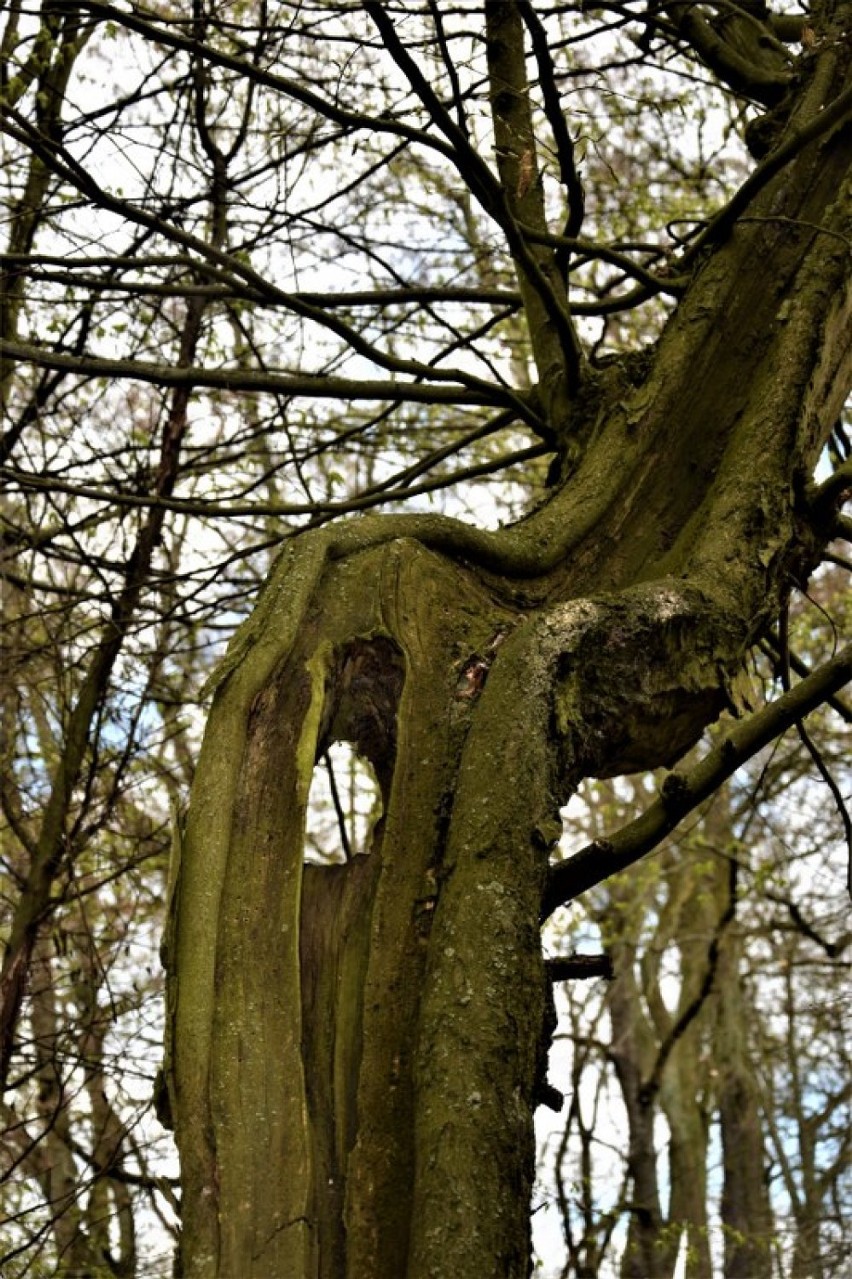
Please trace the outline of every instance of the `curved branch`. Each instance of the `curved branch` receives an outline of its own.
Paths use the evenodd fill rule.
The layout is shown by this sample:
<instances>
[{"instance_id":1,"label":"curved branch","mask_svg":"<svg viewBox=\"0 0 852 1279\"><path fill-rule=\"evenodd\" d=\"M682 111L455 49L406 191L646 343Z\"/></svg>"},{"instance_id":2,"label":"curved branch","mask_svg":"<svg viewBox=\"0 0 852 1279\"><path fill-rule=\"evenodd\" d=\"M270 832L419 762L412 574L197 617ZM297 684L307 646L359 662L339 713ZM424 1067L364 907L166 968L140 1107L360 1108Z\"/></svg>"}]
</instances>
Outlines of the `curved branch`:
<instances>
[{"instance_id":1,"label":"curved branch","mask_svg":"<svg viewBox=\"0 0 852 1279\"><path fill-rule=\"evenodd\" d=\"M852 458L848 458L836 468L832 474L823 482L813 486L808 495L810 505L823 510L845 499L848 494L852 493Z\"/></svg>"},{"instance_id":2,"label":"curved branch","mask_svg":"<svg viewBox=\"0 0 852 1279\"><path fill-rule=\"evenodd\" d=\"M839 513L835 518L832 525L833 531L836 537L852 542L852 519Z\"/></svg>"},{"instance_id":3,"label":"curved branch","mask_svg":"<svg viewBox=\"0 0 852 1279\"><path fill-rule=\"evenodd\" d=\"M667 14L678 32L705 65L726 84L737 92L770 106L777 104L784 96L792 77L792 68L781 70L779 64L784 55L783 46L778 46L770 30L742 8L729 15L727 20L738 25L738 33L748 41L748 57L721 35L701 14L697 5L678 3L666 5ZM769 65L771 59L776 65Z\"/></svg>"}]
</instances>

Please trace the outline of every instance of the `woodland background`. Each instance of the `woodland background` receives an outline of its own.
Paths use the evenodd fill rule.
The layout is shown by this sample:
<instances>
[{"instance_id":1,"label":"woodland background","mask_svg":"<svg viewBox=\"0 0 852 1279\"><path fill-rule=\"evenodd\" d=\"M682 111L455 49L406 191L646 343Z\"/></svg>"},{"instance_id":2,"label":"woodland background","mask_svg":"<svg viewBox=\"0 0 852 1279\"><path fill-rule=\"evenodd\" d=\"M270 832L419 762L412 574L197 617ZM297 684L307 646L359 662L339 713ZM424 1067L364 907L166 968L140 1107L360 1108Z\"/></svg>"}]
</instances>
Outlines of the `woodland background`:
<instances>
[{"instance_id":1,"label":"woodland background","mask_svg":"<svg viewBox=\"0 0 852 1279\"><path fill-rule=\"evenodd\" d=\"M204 720L206 681L285 539L340 515L369 510L444 511L491 527L516 516L544 489L553 453L507 410L482 401L479 383L529 385L530 355L513 276L488 218L437 154L415 149L397 121L407 91L361 5L119 5L10 2L0 22L0 96L3 105L0 523L2 614L0 889L4 922L32 897L41 925L1 1106L0 1265L7 1276L170 1274L178 1211L175 1154L153 1106L163 1029L160 945L173 815L185 805ZM841 1279L852 1244L848 900L845 893L851 703L847 692L759 755L651 857L554 916L545 932L559 1015L549 1080L566 1098L562 1112L541 1111L540 1174L533 1215L542 1275L630 1275L628 1145L658 1192L661 1275L680 1257L690 1274L710 1276L736 1220L758 1222L771 1275ZM542 88L571 102L573 174L543 105L547 183L582 184L583 226L575 277L579 329L599 362L657 336L672 303L667 265L742 180L751 162L741 137L762 104L717 84L670 22L657 30L640 4L538 6L554 58L537 64ZM840 541L750 661L739 710L754 708L832 653L850 620L848 549ZM450 81L469 136L485 154L490 128L481 94L471 5L386 6L436 82ZM311 834L318 860L364 845L376 783L344 750L317 764ZM657 794L654 775L586 784L565 813L567 850L618 827ZM850 436L841 421L822 467L849 466ZM723 1165L721 1130L739 1139L739 1166ZM413 374L405 397L390 387L397 373ZM193 37L217 53L218 61L193 56Z\"/></svg>"}]
</instances>

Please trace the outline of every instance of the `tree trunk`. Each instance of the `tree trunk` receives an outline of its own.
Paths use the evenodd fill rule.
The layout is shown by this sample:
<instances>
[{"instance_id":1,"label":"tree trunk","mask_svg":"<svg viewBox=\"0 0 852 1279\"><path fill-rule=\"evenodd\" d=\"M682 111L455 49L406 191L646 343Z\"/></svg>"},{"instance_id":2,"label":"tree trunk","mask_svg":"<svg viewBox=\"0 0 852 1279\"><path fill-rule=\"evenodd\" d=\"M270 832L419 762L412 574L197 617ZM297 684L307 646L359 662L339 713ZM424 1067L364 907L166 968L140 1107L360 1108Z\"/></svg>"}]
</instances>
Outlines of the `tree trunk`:
<instances>
[{"instance_id":1,"label":"tree trunk","mask_svg":"<svg viewBox=\"0 0 852 1279\"><path fill-rule=\"evenodd\" d=\"M754 1046L749 1044L752 1015L742 984L740 938L732 931L721 940L715 986L715 1030L713 1042L713 1059L718 1075L717 1085L724 1172L721 1212L724 1241L724 1279L771 1279L773 1225L764 1148L764 1131L759 1092L753 1064Z\"/></svg>"},{"instance_id":2,"label":"tree trunk","mask_svg":"<svg viewBox=\"0 0 852 1279\"><path fill-rule=\"evenodd\" d=\"M654 1131L656 1114L655 1099L645 1087L656 1056L656 1045L645 1017L638 985L635 978L635 944L619 939L611 948L615 978L608 993L608 1002L612 1028L612 1054L628 1118L628 1143L627 1162L631 1188L629 1229L619 1271L623 1279L643 1279L648 1275L670 1276L676 1258L677 1240L664 1238L664 1222L659 1185L657 1151Z\"/></svg>"},{"instance_id":3,"label":"tree trunk","mask_svg":"<svg viewBox=\"0 0 852 1279\"><path fill-rule=\"evenodd\" d=\"M574 406L585 450L574 471L535 513L512 528L489 533L436 517L369 517L310 533L288 547L222 668L195 782L175 883L167 956L170 996L170 1093L183 1165L183 1274L380 1279L519 1277L528 1273L533 1108L543 1046L544 986L538 926L549 849L559 834L558 808L581 776L607 776L673 762L723 706L726 680L775 612L792 576L807 573L817 541L802 508L802 489L849 386L850 138L848 129L819 136L754 197L746 221L702 263L650 360L585 373ZM305 813L314 763L334 740L351 741L376 770L384 804L368 856L335 867L304 866ZM804 90L793 128L809 122L838 90L835 72Z\"/></svg>"},{"instance_id":4,"label":"tree trunk","mask_svg":"<svg viewBox=\"0 0 852 1279\"><path fill-rule=\"evenodd\" d=\"M321 606L312 598L299 623L295 649L282 659L277 636L255 646L218 699L218 726L209 738L186 844L205 847L197 868L184 861L179 892L195 908L180 921L175 1037L178 1130L187 1188L185 1232L203 1243L187 1270L202 1274L213 1256L222 1274L401 1275L410 1252L415 1274L440 1273L448 1247L473 1274L480 1256L516 1251L513 1274L526 1268L524 1219L535 1168L530 1116L545 994L537 924L551 820L547 759L523 730L540 711L541 697L522 695L517 680L489 679L490 718L479 667L518 620L466 574L411 542L366 551L327 567ZM334 740L349 740L376 770L384 804L369 854L335 866L303 866L305 804L315 761ZM218 858L222 817L233 821L227 865ZM183 991L207 979L208 1000L183 1001Z\"/></svg>"}]
</instances>

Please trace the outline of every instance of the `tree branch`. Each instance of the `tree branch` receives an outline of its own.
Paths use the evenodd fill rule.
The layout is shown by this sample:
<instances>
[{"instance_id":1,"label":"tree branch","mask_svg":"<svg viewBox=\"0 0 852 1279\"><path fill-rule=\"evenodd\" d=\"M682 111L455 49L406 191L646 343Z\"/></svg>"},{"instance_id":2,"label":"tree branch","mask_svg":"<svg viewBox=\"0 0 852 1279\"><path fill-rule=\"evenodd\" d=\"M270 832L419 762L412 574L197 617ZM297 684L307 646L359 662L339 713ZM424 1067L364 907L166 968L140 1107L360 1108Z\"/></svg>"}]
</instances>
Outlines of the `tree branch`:
<instances>
[{"instance_id":1,"label":"tree branch","mask_svg":"<svg viewBox=\"0 0 852 1279\"><path fill-rule=\"evenodd\" d=\"M404 124L385 113L374 116L342 107L336 102L324 98L296 80L262 69L253 61L230 54L178 33L175 29L176 24L165 21L159 24L110 4L83 0L78 7L105 22L111 22L135 32L152 42L155 47L160 46L183 52L193 57L202 57L207 63L236 73L250 83L270 88L315 111L320 116L346 128L393 135L438 151L452 161L453 150L440 139L412 126Z\"/></svg>"},{"instance_id":2,"label":"tree branch","mask_svg":"<svg viewBox=\"0 0 852 1279\"><path fill-rule=\"evenodd\" d=\"M770 30L743 9L727 16L731 24L736 23L739 37L747 40L748 53L742 52L726 39L704 18L696 5L678 3L665 6L668 15L678 32L710 70L735 91L769 106L777 104L784 95L792 77L792 67L782 70L780 64L784 54L775 44Z\"/></svg>"},{"instance_id":3,"label":"tree branch","mask_svg":"<svg viewBox=\"0 0 852 1279\"><path fill-rule=\"evenodd\" d=\"M542 456L550 451L546 445L539 443L527 448L486 460L415 485L410 482L411 475L420 473L426 466L411 467L393 480L379 484L342 500L289 503L217 501L114 491L94 485L73 484L48 475L38 475L0 466L0 479L17 483L21 488L49 493L62 493L128 509L152 509L175 512L200 518L292 517L307 516L327 520L339 516L366 511L392 500L404 501L466 481L483 477ZM55 592L61 589L54 585L48 588Z\"/></svg>"},{"instance_id":4,"label":"tree branch","mask_svg":"<svg viewBox=\"0 0 852 1279\"><path fill-rule=\"evenodd\" d=\"M707 246L724 238L761 190L812 141L829 134L842 125L852 116L852 87L841 94L829 105L819 112L805 125L794 130L786 140L767 156L750 175L725 206L714 215L680 260L679 269L683 271L696 260L698 256ZM828 233L828 229L818 228Z\"/></svg>"},{"instance_id":5,"label":"tree branch","mask_svg":"<svg viewBox=\"0 0 852 1279\"><path fill-rule=\"evenodd\" d=\"M741 766L778 736L819 706L852 679L852 647L850 643L835 657L758 713L741 722L693 768L684 773L672 772L664 779L660 797L642 814L607 839L596 840L552 869L544 896L542 914L545 919L557 908L648 854L689 814Z\"/></svg>"},{"instance_id":6,"label":"tree branch","mask_svg":"<svg viewBox=\"0 0 852 1279\"><path fill-rule=\"evenodd\" d=\"M283 395L350 400L369 400L439 404L515 406L520 417L541 430L541 424L527 404L509 388L480 382L480 390L442 384L436 386L405 380L348 379L318 374L291 375L234 368L204 369L200 367L178 367L128 359L114 360L94 355L77 356L40 345L1 341L0 355L40 367L63 371L77 376L128 379L169 387L182 386L240 392L266 391ZM424 372L435 372L424 366Z\"/></svg>"},{"instance_id":7,"label":"tree branch","mask_svg":"<svg viewBox=\"0 0 852 1279\"><path fill-rule=\"evenodd\" d=\"M561 99L555 78L552 54L544 27L529 0L521 0L519 10L529 32L538 71L543 105L555 142L561 181L566 191L568 211L563 233L566 238L579 236L585 212L585 196L575 158L574 143L566 122Z\"/></svg>"},{"instance_id":8,"label":"tree branch","mask_svg":"<svg viewBox=\"0 0 852 1279\"><path fill-rule=\"evenodd\" d=\"M551 981L584 980L600 977L610 980L614 977L612 957L606 954L596 955L575 954L570 956L549 958L545 962L545 968Z\"/></svg>"},{"instance_id":9,"label":"tree branch","mask_svg":"<svg viewBox=\"0 0 852 1279\"><path fill-rule=\"evenodd\" d=\"M397 34L392 21L381 4L370 2L364 6L374 22L390 55L395 61L433 120L452 144L454 164L472 192L485 210L500 226L514 261L527 307L538 304L561 342L561 362L569 361L574 382L577 376L582 356L569 316L564 293L560 297L555 281L527 245L515 219L516 209L512 191L496 179L492 171L471 145L464 131L455 123ZM498 115L494 115L499 168L501 159ZM537 357L540 377L545 378L547 366L538 350ZM534 349L537 344L534 323L530 328ZM530 148L529 163L534 166L534 155ZM487 5L486 20L490 11Z\"/></svg>"},{"instance_id":10,"label":"tree branch","mask_svg":"<svg viewBox=\"0 0 852 1279\"><path fill-rule=\"evenodd\" d=\"M488 384L460 369L441 369L415 361L402 359L378 348L344 320L335 317L326 310L298 301L295 295L276 287L248 265L221 248L167 223L160 217L123 198L113 195L98 184L85 169L59 144L49 144L12 108L4 107L4 114L15 123L6 126L7 132L29 149L54 173L69 183L97 205L166 237L199 254L204 261L218 265L226 278L236 278L249 286L255 302L273 303L332 332L356 352L386 370L430 381L458 382L464 385L483 386Z\"/></svg>"},{"instance_id":11,"label":"tree branch","mask_svg":"<svg viewBox=\"0 0 852 1279\"><path fill-rule=\"evenodd\" d=\"M548 416L555 431L564 437L570 420L570 399L580 380L585 358L570 315L566 285L554 251L528 248L520 224L525 223L542 232L548 231L526 67L524 29L519 5L505 0L485 0L486 51L496 159L505 204L522 252L510 241L514 264L526 309L533 354L548 406ZM540 288L539 276L547 289Z\"/></svg>"}]
</instances>

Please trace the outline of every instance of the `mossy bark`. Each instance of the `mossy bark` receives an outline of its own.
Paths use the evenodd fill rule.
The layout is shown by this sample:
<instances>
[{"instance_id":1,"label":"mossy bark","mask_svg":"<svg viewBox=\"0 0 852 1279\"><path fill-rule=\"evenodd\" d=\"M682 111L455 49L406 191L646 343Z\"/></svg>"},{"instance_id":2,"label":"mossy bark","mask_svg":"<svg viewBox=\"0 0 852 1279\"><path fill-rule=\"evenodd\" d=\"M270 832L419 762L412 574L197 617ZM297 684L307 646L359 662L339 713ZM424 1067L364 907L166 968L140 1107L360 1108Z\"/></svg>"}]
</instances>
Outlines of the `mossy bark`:
<instances>
[{"instance_id":1,"label":"mossy bark","mask_svg":"<svg viewBox=\"0 0 852 1279\"><path fill-rule=\"evenodd\" d=\"M537 511L514 527L490 533L437 517L368 517L307 534L288 547L223 665L195 781L173 897L169 944L169 1091L183 1167L183 1274L272 1279L524 1276L529 1266L528 1203L533 1174L532 1115L541 1059L546 1000L537 924L549 850L559 833L558 806L583 775L611 775L673 761L723 706L726 679L775 612L794 575L807 573L819 541L801 505L802 488L850 383L850 137L841 128L809 145L752 203L750 218L708 253L651 360L584 376L575 405L584 426L577 468ZM305 813L313 766L331 741L351 740L381 780L384 812L368 855L331 869L304 865ZM838 93L834 71L819 92ZM802 113L819 109L803 92Z\"/></svg>"}]
</instances>

